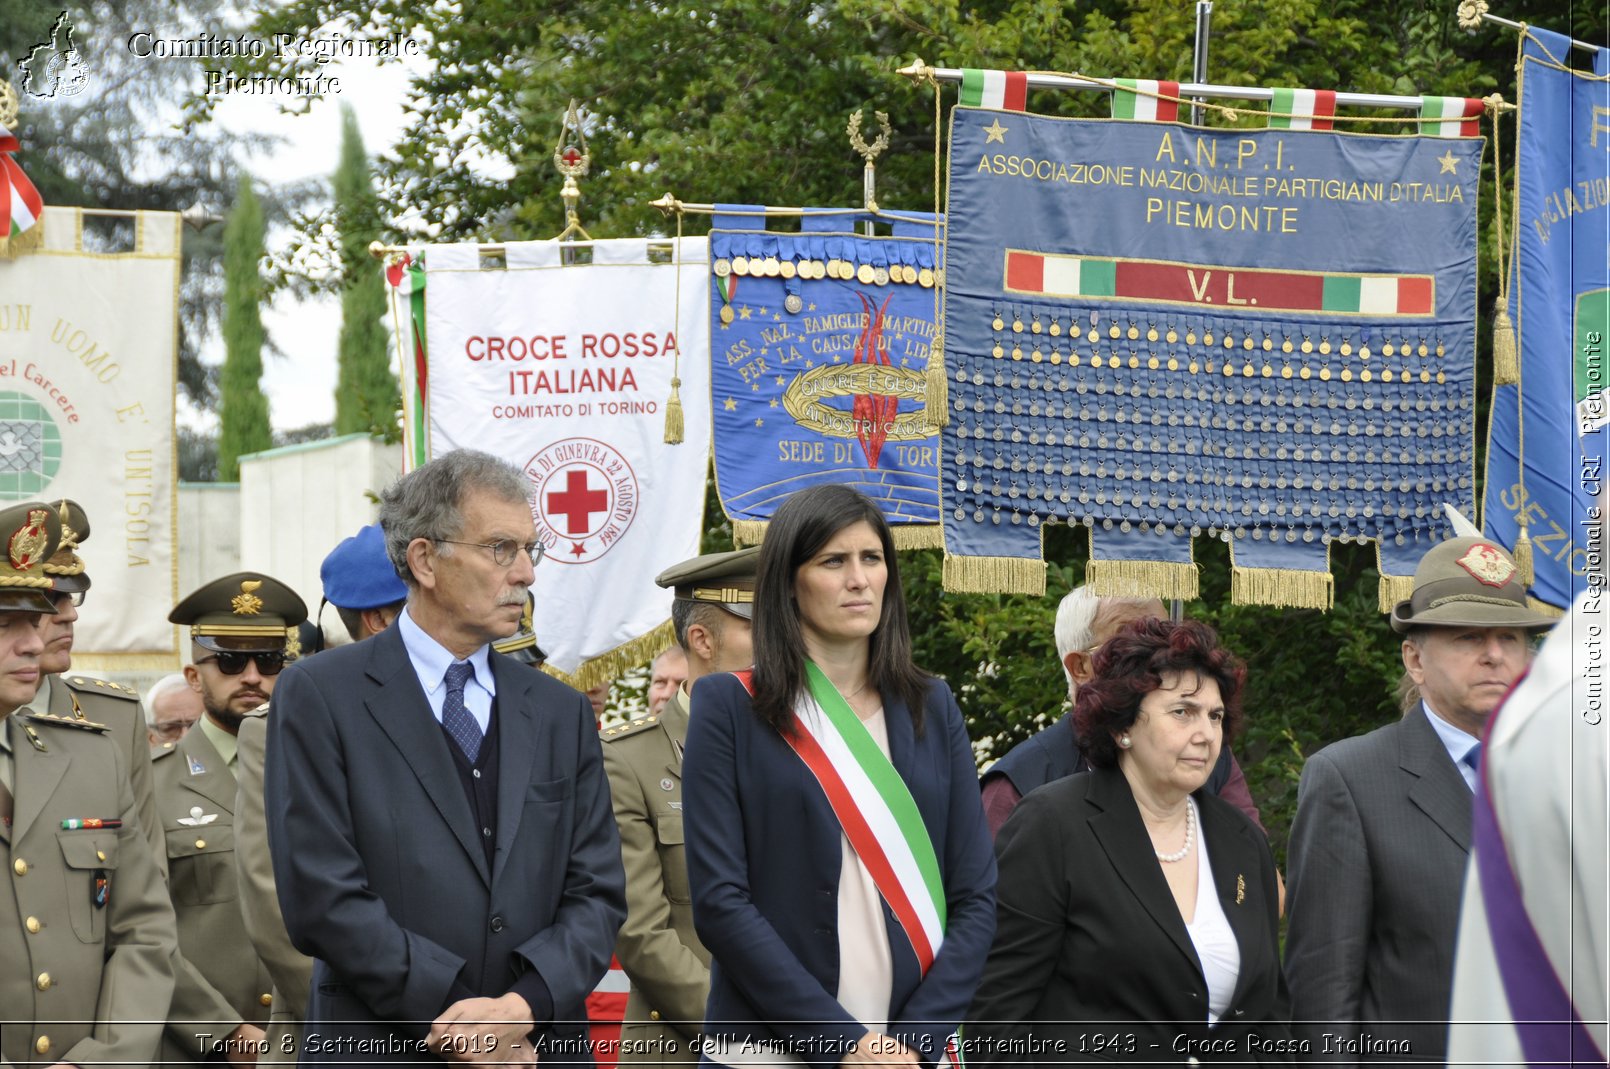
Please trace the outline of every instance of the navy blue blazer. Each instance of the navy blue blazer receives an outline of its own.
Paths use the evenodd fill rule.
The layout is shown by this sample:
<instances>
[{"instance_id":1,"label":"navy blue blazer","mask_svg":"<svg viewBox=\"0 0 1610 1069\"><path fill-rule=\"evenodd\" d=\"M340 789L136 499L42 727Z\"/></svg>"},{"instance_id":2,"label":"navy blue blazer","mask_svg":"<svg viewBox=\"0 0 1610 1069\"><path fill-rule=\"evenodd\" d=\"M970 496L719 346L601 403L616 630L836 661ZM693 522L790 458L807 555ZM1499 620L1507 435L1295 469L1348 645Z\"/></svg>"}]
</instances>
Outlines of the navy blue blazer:
<instances>
[{"instance_id":1,"label":"navy blue blazer","mask_svg":"<svg viewBox=\"0 0 1610 1069\"><path fill-rule=\"evenodd\" d=\"M536 1038L550 1044L543 1060L591 1062L583 1046L584 998L605 972L624 913L624 877L594 717L583 695L495 651L491 654L499 737L495 850L490 867L466 792L396 627L368 640L334 649L292 666L277 681L266 756L265 791L273 866L286 929L297 949L316 958L302 1062L392 1063L422 1059L414 1042L450 1003L469 996L501 997L532 970L548 990L554 1023Z\"/></svg>"},{"instance_id":2,"label":"navy blue blazer","mask_svg":"<svg viewBox=\"0 0 1610 1069\"><path fill-rule=\"evenodd\" d=\"M804 1062L827 1069L837 1064L866 1030L835 999L839 974L837 919L842 830L819 784L788 744L753 712L749 695L735 675L702 678L695 687L683 769L686 851L695 927L713 959L704 1037L710 1039L785 1041ZM947 926L941 949L925 978L921 976L916 955L885 901L883 908L894 970L889 1029L926 1063L935 1062L969 1006L995 929L995 861L976 783L976 768L961 714L946 684L934 679L928 686L923 735L917 738L906 706L885 694L884 704L891 761L913 795L937 855L946 892Z\"/></svg>"}]
</instances>

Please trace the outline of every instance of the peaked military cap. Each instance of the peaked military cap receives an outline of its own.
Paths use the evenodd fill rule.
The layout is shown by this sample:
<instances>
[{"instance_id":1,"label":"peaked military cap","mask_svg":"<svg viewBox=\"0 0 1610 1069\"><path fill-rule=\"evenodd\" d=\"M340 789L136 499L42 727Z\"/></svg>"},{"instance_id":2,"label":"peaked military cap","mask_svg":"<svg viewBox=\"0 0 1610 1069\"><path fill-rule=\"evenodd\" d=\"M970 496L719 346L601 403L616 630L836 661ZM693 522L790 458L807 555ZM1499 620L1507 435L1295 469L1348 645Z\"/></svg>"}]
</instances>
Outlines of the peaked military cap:
<instances>
[{"instance_id":1,"label":"peaked military cap","mask_svg":"<svg viewBox=\"0 0 1610 1069\"><path fill-rule=\"evenodd\" d=\"M215 652L274 652L283 650L287 641L287 628L293 629L307 618L306 605L293 589L276 579L256 572L238 572L215 580L201 587L182 600L169 614L169 622L189 626L192 640L198 645Z\"/></svg>"},{"instance_id":2,"label":"peaked military cap","mask_svg":"<svg viewBox=\"0 0 1610 1069\"><path fill-rule=\"evenodd\" d=\"M525 664L539 667L546 659L546 655L537 644L537 640L534 631L534 595L528 590L526 604L521 616L519 628L512 636L493 642L493 648L498 652L508 655Z\"/></svg>"},{"instance_id":3,"label":"peaked military cap","mask_svg":"<svg viewBox=\"0 0 1610 1069\"><path fill-rule=\"evenodd\" d=\"M407 599L407 588L387 555L383 533L378 525L368 525L344 540L326 556L321 565L320 574L325 600L341 609L360 611L394 605Z\"/></svg>"},{"instance_id":4,"label":"peaked military cap","mask_svg":"<svg viewBox=\"0 0 1610 1069\"><path fill-rule=\"evenodd\" d=\"M1391 615L1391 627L1400 634L1421 626L1546 629L1556 622L1554 618L1530 609L1525 589L1511 555L1495 542L1483 537L1461 537L1444 541L1427 552L1415 570L1411 599L1397 603Z\"/></svg>"},{"instance_id":5,"label":"peaked military cap","mask_svg":"<svg viewBox=\"0 0 1610 1069\"><path fill-rule=\"evenodd\" d=\"M76 550L89 537L90 527L86 513L78 503L64 498L57 507L62 530L61 540L56 552L44 563L44 570L51 579L56 593L80 593L89 589L91 582L85 570L85 563Z\"/></svg>"},{"instance_id":6,"label":"peaked military cap","mask_svg":"<svg viewBox=\"0 0 1610 1069\"><path fill-rule=\"evenodd\" d=\"M0 509L0 544L4 551L0 556L0 611L56 613L51 579L45 570L44 563L57 553L62 537L61 519L57 509L43 502L27 502Z\"/></svg>"},{"instance_id":7,"label":"peaked military cap","mask_svg":"<svg viewBox=\"0 0 1610 1069\"><path fill-rule=\"evenodd\" d=\"M713 604L745 619L752 619L755 583L760 547L755 546L740 550L704 555L680 562L661 572L655 579L656 584L664 588L672 588L676 600L696 603Z\"/></svg>"}]
</instances>

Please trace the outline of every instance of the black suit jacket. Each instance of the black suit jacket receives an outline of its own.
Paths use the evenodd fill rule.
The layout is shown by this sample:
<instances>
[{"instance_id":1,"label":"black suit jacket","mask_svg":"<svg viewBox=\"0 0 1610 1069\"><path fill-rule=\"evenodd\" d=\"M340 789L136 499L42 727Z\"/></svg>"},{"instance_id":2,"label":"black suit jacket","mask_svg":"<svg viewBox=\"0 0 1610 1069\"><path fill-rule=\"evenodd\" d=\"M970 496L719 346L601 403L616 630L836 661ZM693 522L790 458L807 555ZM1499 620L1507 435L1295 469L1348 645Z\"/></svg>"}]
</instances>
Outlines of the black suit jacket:
<instances>
[{"instance_id":1,"label":"black suit jacket","mask_svg":"<svg viewBox=\"0 0 1610 1069\"><path fill-rule=\"evenodd\" d=\"M1200 963L1123 773L1115 768L1094 770L1055 781L1025 797L998 835L997 931L966 1031L968 1058L983 1062L1123 1060L1183 1064L1189 1059L1269 1062L1290 1061L1289 1004L1278 955L1278 913L1275 868L1266 839L1244 814L1204 790L1195 794L1215 888L1239 945L1241 965L1231 1006L1212 1030L1207 1026L1208 991Z\"/></svg>"},{"instance_id":2,"label":"black suit jacket","mask_svg":"<svg viewBox=\"0 0 1610 1069\"><path fill-rule=\"evenodd\" d=\"M624 876L593 715L583 695L509 658L492 652L499 736L496 844L491 866L443 731L431 711L396 627L369 640L322 653L288 669L277 682L265 766L265 793L277 890L287 930L298 949L316 958L306 1033L324 1039L324 1049L304 1048L303 1062L390 1063L421 1058L412 1043L451 1002L470 996L501 997L528 970L536 970L551 997L553 1018L561 1022L584 1022L583 1000L606 970L624 910ZM581 1026L550 1027L539 1039L572 1045L583 1039ZM544 1061L567 1060L574 1052L551 1047Z\"/></svg>"},{"instance_id":3,"label":"black suit jacket","mask_svg":"<svg viewBox=\"0 0 1610 1069\"><path fill-rule=\"evenodd\" d=\"M1311 1039L1316 1053L1345 1063L1444 1059L1458 922L1472 830L1473 795L1421 707L1415 707L1398 722L1324 748L1309 759L1303 771L1289 851L1287 966L1299 1034Z\"/></svg>"}]
</instances>

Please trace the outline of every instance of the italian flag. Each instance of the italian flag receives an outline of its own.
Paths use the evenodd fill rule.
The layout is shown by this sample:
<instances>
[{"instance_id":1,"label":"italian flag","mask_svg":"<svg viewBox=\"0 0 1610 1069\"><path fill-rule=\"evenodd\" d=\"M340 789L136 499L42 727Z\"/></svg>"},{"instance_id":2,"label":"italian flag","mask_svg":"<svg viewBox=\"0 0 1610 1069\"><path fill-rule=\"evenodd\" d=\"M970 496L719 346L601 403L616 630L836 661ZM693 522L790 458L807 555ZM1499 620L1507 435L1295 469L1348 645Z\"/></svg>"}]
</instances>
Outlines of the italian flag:
<instances>
[{"instance_id":1,"label":"italian flag","mask_svg":"<svg viewBox=\"0 0 1610 1069\"><path fill-rule=\"evenodd\" d=\"M1370 315L1430 314L1433 302L1433 288L1431 278L1424 276L1325 276L1323 282L1322 310Z\"/></svg>"},{"instance_id":2,"label":"italian flag","mask_svg":"<svg viewBox=\"0 0 1610 1069\"><path fill-rule=\"evenodd\" d=\"M1050 296L1069 297L1116 296L1116 261L1109 259L1097 259L1060 255L1042 255L1015 251L1008 254L1006 277L1006 288L1011 291Z\"/></svg>"},{"instance_id":3,"label":"italian flag","mask_svg":"<svg viewBox=\"0 0 1610 1069\"><path fill-rule=\"evenodd\" d=\"M0 124L0 238L22 233L32 228L41 216L44 205L37 189L9 154L20 149L20 141L4 126Z\"/></svg>"},{"instance_id":4,"label":"italian flag","mask_svg":"<svg viewBox=\"0 0 1610 1069\"><path fill-rule=\"evenodd\" d=\"M960 101L961 105L1002 110L1021 111L1025 110L1027 82L1025 72L973 69L964 69Z\"/></svg>"},{"instance_id":5,"label":"italian flag","mask_svg":"<svg viewBox=\"0 0 1610 1069\"><path fill-rule=\"evenodd\" d=\"M1178 120L1179 103L1177 99L1159 99L1159 97L1178 98L1180 87L1179 82L1133 79L1114 79L1115 88L1111 96L1112 118L1154 122L1174 122Z\"/></svg>"},{"instance_id":6,"label":"italian flag","mask_svg":"<svg viewBox=\"0 0 1610 1069\"><path fill-rule=\"evenodd\" d=\"M1479 119L1484 109L1483 101L1475 98L1427 96L1421 98L1420 117L1420 133L1425 136L1448 138L1479 136Z\"/></svg>"},{"instance_id":7,"label":"italian flag","mask_svg":"<svg viewBox=\"0 0 1610 1069\"><path fill-rule=\"evenodd\" d=\"M1331 130L1333 126L1332 118L1335 113L1336 95L1335 91L1291 88L1274 88L1270 112L1269 129Z\"/></svg>"}]
</instances>

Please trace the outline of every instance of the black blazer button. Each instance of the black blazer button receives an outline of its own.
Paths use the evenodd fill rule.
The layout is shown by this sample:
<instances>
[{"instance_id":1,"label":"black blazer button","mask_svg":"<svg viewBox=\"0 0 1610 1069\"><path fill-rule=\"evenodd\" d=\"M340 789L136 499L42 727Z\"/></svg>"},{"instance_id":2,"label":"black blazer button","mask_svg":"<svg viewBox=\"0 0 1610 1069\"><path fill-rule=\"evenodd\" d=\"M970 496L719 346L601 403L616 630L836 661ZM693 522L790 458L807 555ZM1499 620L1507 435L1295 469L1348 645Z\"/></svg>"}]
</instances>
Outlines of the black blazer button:
<instances>
[{"instance_id":1,"label":"black blazer button","mask_svg":"<svg viewBox=\"0 0 1610 1069\"><path fill-rule=\"evenodd\" d=\"M490 921L490 928L492 932L497 933L502 931L505 926L504 918L500 915L494 915Z\"/></svg>"}]
</instances>

